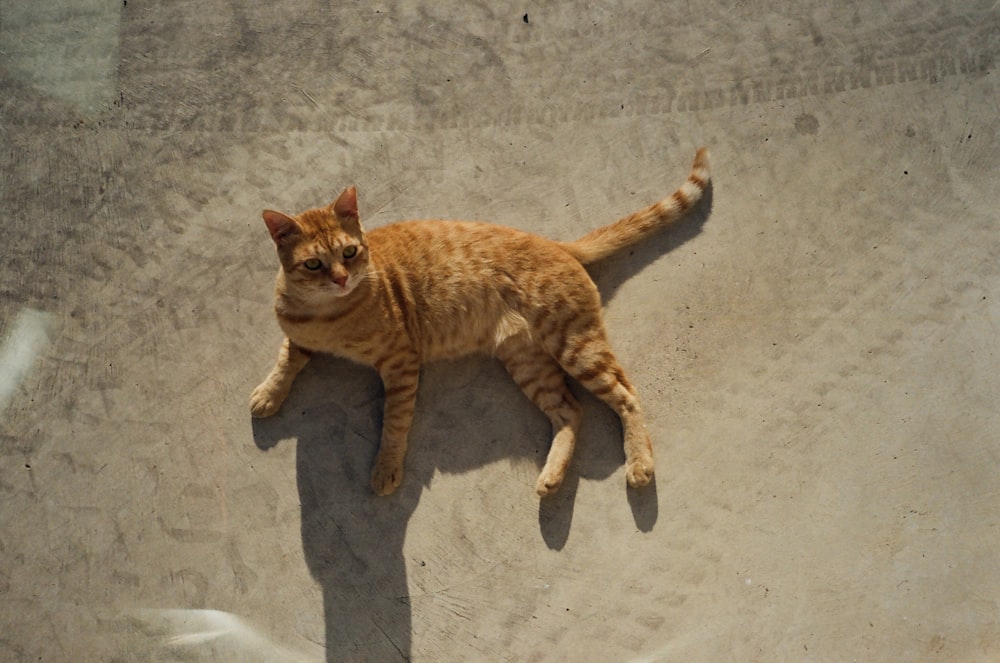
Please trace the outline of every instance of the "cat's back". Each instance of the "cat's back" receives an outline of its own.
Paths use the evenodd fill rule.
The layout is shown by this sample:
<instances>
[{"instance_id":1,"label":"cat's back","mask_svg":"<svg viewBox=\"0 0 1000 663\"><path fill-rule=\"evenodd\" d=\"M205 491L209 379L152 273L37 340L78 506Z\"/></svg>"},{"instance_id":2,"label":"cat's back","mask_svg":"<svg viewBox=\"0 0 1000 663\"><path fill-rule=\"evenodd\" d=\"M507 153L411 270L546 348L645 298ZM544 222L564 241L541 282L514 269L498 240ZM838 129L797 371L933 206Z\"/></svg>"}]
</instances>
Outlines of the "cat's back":
<instances>
[{"instance_id":1,"label":"cat's back","mask_svg":"<svg viewBox=\"0 0 1000 663\"><path fill-rule=\"evenodd\" d=\"M463 257L473 259L479 256L494 255L498 252L528 251L534 253L546 253L559 247L554 242L515 228L479 221L445 220L412 220L393 223L368 231L368 238L373 251L394 259L405 259L414 254L425 260L451 260Z\"/></svg>"},{"instance_id":2,"label":"cat's back","mask_svg":"<svg viewBox=\"0 0 1000 663\"><path fill-rule=\"evenodd\" d=\"M556 242L518 229L482 222L430 220L397 222L368 232L369 250L374 268L387 288L382 289L406 312L410 327L422 338L427 358L452 356L488 348L514 312L521 319L534 320L542 311L560 310L584 291L596 299L596 289L581 264Z\"/></svg>"},{"instance_id":3,"label":"cat's back","mask_svg":"<svg viewBox=\"0 0 1000 663\"><path fill-rule=\"evenodd\" d=\"M475 282L508 276L518 279L523 275L555 270L561 272L566 270L584 272L578 262L555 241L514 228L480 221L418 220L397 222L371 230L368 234L371 254L381 268L400 268L412 277L422 276L434 280L442 278L452 281L470 279Z\"/></svg>"}]
</instances>

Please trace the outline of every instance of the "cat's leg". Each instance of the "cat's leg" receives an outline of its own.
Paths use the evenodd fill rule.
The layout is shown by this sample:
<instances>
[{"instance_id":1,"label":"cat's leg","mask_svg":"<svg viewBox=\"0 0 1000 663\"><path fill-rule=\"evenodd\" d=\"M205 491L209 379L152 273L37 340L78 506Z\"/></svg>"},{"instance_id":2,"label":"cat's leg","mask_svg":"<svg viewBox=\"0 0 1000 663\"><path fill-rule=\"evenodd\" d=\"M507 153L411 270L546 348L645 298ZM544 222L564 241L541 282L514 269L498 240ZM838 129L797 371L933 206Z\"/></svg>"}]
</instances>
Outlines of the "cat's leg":
<instances>
[{"instance_id":1,"label":"cat's leg","mask_svg":"<svg viewBox=\"0 0 1000 663\"><path fill-rule=\"evenodd\" d=\"M525 333L507 339L496 349L496 354L519 387L550 419L553 429L553 440L544 466L536 483L536 492L543 497L555 492L562 483L574 449L581 418L581 408L567 388L565 374L557 362L542 348L533 344Z\"/></svg>"},{"instance_id":2,"label":"cat's leg","mask_svg":"<svg viewBox=\"0 0 1000 663\"><path fill-rule=\"evenodd\" d=\"M253 390L250 399L251 414L255 417L266 417L276 413L286 398L297 375L311 358L311 352L296 345L286 337L279 351L278 358L274 367L266 379Z\"/></svg>"},{"instance_id":3,"label":"cat's leg","mask_svg":"<svg viewBox=\"0 0 1000 663\"><path fill-rule=\"evenodd\" d=\"M613 409L619 416L622 422L624 435L624 450L626 458L626 480L631 487L647 485L654 474L654 463L651 443L637 395L612 351L599 315L587 316L579 314L569 324L556 326L561 332L543 338L543 342L565 371Z\"/></svg>"},{"instance_id":4,"label":"cat's leg","mask_svg":"<svg viewBox=\"0 0 1000 663\"><path fill-rule=\"evenodd\" d=\"M391 494L402 482L408 435L414 414L419 377L419 361L415 356L403 355L380 362L379 372L383 382L385 397L383 424L380 444L372 470L372 487L376 494L383 496Z\"/></svg>"}]
</instances>

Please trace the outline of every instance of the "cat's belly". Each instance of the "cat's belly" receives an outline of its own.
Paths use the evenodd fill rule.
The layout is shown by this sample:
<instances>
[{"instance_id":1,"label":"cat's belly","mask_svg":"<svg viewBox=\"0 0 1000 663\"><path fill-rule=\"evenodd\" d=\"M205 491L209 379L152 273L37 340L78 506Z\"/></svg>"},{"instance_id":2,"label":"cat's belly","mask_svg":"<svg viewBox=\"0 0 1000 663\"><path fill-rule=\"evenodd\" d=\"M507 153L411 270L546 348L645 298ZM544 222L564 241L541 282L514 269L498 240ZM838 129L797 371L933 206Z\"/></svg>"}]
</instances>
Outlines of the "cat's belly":
<instances>
[{"instance_id":1,"label":"cat's belly","mask_svg":"<svg viewBox=\"0 0 1000 663\"><path fill-rule=\"evenodd\" d=\"M435 339L430 342L425 343L421 350L421 357L423 361L433 361L457 358L474 354L489 353L496 347L492 343L468 339L463 339L452 341L444 341Z\"/></svg>"},{"instance_id":2,"label":"cat's belly","mask_svg":"<svg viewBox=\"0 0 1000 663\"><path fill-rule=\"evenodd\" d=\"M509 310L493 315L481 310L449 320L449 324L439 324L429 329L422 335L421 358L426 361L455 358L472 354L492 354L503 341L512 336L528 332L528 323L519 313Z\"/></svg>"}]
</instances>

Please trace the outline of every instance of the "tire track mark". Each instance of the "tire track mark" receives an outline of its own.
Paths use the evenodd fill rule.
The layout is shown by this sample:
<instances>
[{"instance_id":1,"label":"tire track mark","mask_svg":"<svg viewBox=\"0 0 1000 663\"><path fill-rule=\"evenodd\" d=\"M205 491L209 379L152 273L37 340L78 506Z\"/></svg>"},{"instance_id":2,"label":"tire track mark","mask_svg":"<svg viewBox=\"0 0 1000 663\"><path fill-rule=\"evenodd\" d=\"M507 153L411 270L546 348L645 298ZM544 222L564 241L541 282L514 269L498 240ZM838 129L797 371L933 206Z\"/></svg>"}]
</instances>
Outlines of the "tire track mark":
<instances>
[{"instance_id":1,"label":"tire track mark","mask_svg":"<svg viewBox=\"0 0 1000 663\"><path fill-rule=\"evenodd\" d=\"M751 57L739 62L721 34L704 34L702 43L711 45L698 51L652 45L654 25L618 35L622 21L524 31L487 13L462 26L425 11L403 16L355 18L367 32L362 42L341 21L325 20L322 11L306 10L282 24L273 12L214 19L199 27L185 20L180 10L123 23L120 92L97 117L73 120L76 127L233 133L428 131L552 124L697 112L920 82L934 85L955 77L981 76L994 69L1000 44L1000 14L994 11L929 19L916 17L911 24L874 25L845 43L834 36L825 39L809 20L798 39L774 39L769 61ZM0 109L9 127L66 125L69 120L59 111L38 113L37 105L18 99ZM171 49L171 35L182 29L200 29L215 36L190 55ZM258 35L275 31L281 58L253 49ZM626 52L615 56L586 45L626 40ZM288 26L311 30L312 40L302 45L291 45ZM140 23L141 31L126 38L131 24ZM256 80L252 90L239 81ZM559 68L538 65L558 61Z\"/></svg>"}]
</instances>

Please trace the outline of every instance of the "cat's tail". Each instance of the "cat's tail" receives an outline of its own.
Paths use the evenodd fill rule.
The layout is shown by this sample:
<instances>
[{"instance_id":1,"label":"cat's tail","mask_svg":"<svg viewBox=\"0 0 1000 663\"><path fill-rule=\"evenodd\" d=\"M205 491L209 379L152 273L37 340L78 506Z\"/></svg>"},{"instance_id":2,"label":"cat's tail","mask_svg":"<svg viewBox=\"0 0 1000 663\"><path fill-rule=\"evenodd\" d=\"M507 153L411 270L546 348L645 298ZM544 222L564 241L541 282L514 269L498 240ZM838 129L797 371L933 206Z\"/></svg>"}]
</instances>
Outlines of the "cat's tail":
<instances>
[{"instance_id":1,"label":"cat's tail","mask_svg":"<svg viewBox=\"0 0 1000 663\"><path fill-rule=\"evenodd\" d=\"M560 244L583 265L596 262L644 239L677 220L701 198L710 181L709 154L707 148L702 147L697 151L691 171L686 181L672 194L662 200L606 226L597 229L575 241Z\"/></svg>"}]
</instances>

